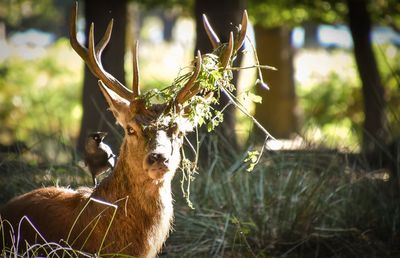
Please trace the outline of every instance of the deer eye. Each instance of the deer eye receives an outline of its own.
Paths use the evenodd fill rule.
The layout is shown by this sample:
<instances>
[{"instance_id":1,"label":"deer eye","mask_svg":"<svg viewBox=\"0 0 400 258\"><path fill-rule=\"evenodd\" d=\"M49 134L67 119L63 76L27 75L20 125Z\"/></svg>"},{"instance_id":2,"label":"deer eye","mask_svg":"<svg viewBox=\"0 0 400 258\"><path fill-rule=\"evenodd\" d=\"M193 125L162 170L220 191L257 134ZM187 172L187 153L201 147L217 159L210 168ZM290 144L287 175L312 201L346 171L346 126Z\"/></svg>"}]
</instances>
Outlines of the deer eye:
<instances>
[{"instance_id":1,"label":"deer eye","mask_svg":"<svg viewBox=\"0 0 400 258\"><path fill-rule=\"evenodd\" d=\"M129 127L128 125L127 130L128 135L136 135L136 132L134 128L130 126Z\"/></svg>"},{"instance_id":2,"label":"deer eye","mask_svg":"<svg viewBox=\"0 0 400 258\"><path fill-rule=\"evenodd\" d=\"M179 134L180 132L176 123L172 123L174 124L170 125L169 129L167 131L168 135L173 136L179 136Z\"/></svg>"}]
</instances>

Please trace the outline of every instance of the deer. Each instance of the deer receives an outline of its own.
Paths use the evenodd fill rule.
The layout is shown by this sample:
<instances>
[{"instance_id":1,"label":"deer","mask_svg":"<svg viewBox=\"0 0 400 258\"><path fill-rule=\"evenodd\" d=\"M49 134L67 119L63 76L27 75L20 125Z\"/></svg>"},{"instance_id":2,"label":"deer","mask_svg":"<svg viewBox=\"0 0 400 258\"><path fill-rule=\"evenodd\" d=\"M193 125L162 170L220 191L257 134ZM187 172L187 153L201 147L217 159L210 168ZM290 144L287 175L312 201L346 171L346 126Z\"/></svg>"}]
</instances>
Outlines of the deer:
<instances>
[{"instance_id":1,"label":"deer","mask_svg":"<svg viewBox=\"0 0 400 258\"><path fill-rule=\"evenodd\" d=\"M6 244L14 243L16 249L21 248L22 243L55 242L88 253L110 253L131 255L137 257L156 257L160 251L170 232L173 220L173 200L171 190L171 182L180 164L182 147L185 134L191 131L194 126L186 116L187 108L184 103L197 94L202 94L202 90L197 80L202 66L202 55L198 50L191 75L173 99L167 103L146 105L140 94L138 58L138 42L133 48L133 81L131 89L122 84L104 69L101 60L102 52L110 40L113 23L112 18L103 36L96 45L94 41L94 23L90 27L87 48L78 41L76 24L78 5L72 8L70 20L70 42L73 49L84 61L98 81L99 88L119 126L123 127L124 135L120 148L119 157L112 172L93 188L79 188L75 190L63 187L43 187L13 198L0 211L1 220L9 222L9 228L3 223L3 235L6 239ZM231 31L228 43L222 44L204 14L204 27L219 58L221 69L225 69L231 61L232 53L239 50L243 43L246 34L247 14L244 10L242 22L235 40Z\"/></svg>"}]
</instances>

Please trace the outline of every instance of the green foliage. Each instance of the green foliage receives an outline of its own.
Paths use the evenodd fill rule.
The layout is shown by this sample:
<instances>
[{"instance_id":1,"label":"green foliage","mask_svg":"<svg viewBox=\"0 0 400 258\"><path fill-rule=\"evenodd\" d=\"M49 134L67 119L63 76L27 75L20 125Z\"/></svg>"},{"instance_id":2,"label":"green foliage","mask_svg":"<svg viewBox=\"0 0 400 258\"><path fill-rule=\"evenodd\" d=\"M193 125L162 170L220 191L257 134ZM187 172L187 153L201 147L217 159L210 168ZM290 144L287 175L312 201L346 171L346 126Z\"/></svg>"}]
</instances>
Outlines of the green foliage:
<instances>
[{"instance_id":1,"label":"green foliage","mask_svg":"<svg viewBox=\"0 0 400 258\"><path fill-rule=\"evenodd\" d=\"M302 1L284 0L286 1L271 1L253 0L249 2L249 12L253 19L255 24L259 24L265 27L278 27L283 25L292 26L300 25L307 21L312 21L328 23L342 22L347 11L347 8L344 1L331 1L327 0L309 1L308 0Z\"/></svg>"},{"instance_id":2,"label":"green foliage","mask_svg":"<svg viewBox=\"0 0 400 258\"><path fill-rule=\"evenodd\" d=\"M53 29L62 22L63 16L62 10L58 9L55 4L55 0L43 0L39 1L25 0L6 0L0 2L0 16L1 20L5 21L8 26L15 27L26 26L29 24L30 27L39 27L45 29ZM59 6L62 0L60 0L58 4Z\"/></svg>"},{"instance_id":3,"label":"green foliage","mask_svg":"<svg viewBox=\"0 0 400 258\"><path fill-rule=\"evenodd\" d=\"M306 69L301 71L308 74L307 78L299 80L296 92L299 98L299 106L302 110L304 125L302 131L305 136L312 141L323 142L329 146L336 148L345 147L357 151L358 144L361 140L364 117L363 110L363 100L361 88L361 83L358 77L358 72L355 64L351 62L352 57L352 53L341 50L337 50L328 52L314 52L314 56L311 62L318 64L324 62L326 67L318 73L311 73ZM400 81L399 79L399 64L397 60L399 59L400 51L392 45L385 46L376 44L375 49L383 85L385 90L387 127L389 131L389 137L397 138L400 133L400 118L396 109L400 104L398 89ZM329 55L329 59L332 64L329 64L325 55ZM308 55L306 49L300 55ZM335 65L329 69L325 69L330 65Z\"/></svg>"},{"instance_id":4,"label":"green foliage","mask_svg":"<svg viewBox=\"0 0 400 258\"><path fill-rule=\"evenodd\" d=\"M249 3L249 12L253 19L255 24L259 24L266 27L278 27L284 25L294 26L299 25L307 21L312 21L320 23L329 23L327 24L344 23L347 19L347 3L343 0L338 1L332 0L307 0L299 1L289 0L279 1L251 0ZM400 29L400 4L395 0L383 0L381 1L368 1L369 13L370 11L373 21L377 24L387 25Z\"/></svg>"},{"instance_id":5,"label":"green foliage","mask_svg":"<svg viewBox=\"0 0 400 258\"><path fill-rule=\"evenodd\" d=\"M138 3L148 9L153 9L158 7L165 8L170 8L179 6L180 7L186 8L187 10L191 10L194 3L193 0L166 0L168 1L162 0L133 0L133 1Z\"/></svg>"},{"instance_id":6,"label":"green foliage","mask_svg":"<svg viewBox=\"0 0 400 258\"><path fill-rule=\"evenodd\" d=\"M304 6L296 5L291 0L285 1L264 1L254 0L249 2L249 13L253 19L256 24L260 24L265 27L276 27L285 24L291 25L293 26L302 22L305 20L309 19L309 14Z\"/></svg>"},{"instance_id":7,"label":"green foliage","mask_svg":"<svg viewBox=\"0 0 400 258\"><path fill-rule=\"evenodd\" d=\"M326 79L311 87L304 89L298 90L300 104L304 109L304 114L305 126L304 131L312 131L316 128L320 128L327 142L332 144L339 143L345 139L347 146L356 146L359 139L353 137L361 136L361 130L363 119L363 111L361 91L359 84L353 84L349 81L344 81L341 77L332 72ZM350 131L355 130L353 135Z\"/></svg>"},{"instance_id":8,"label":"green foliage","mask_svg":"<svg viewBox=\"0 0 400 258\"><path fill-rule=\"evenodd\" d=\"M223 115L221 111L215 109L212 105L218 103L222 91L227 91L231 92L235 90L235 86L231 84L232 76L232 71L223 69L221 69L220 61L218 56L214 54L206 54L202 56L202 64L200 72L195 83L199 86L201 92L211 93L209 94L202 94L196 95L182 103L185 109L185 114L193 126L201 126L205 123L209 131L211 131L223 121ZM178 76L170 86L161 90L157 89L150 90L140 96L148 105L156 103L170 103L174 101L181 90L186 84L193 72L189 72L181 76ZM172 109L166 111L174 117L177 116L176 111L173 107Z\"/></svg>"},{"instance_id":9,"label":"green foliage","mask_svg":"<svg viewBox=\"0 0 400 258\"><path fill-rule=\"evenodd\" d=\"M56 133L64 135L72 138L77 133L81 112L80 100L82 76L80 67L81 63L78 58L67 45L70 44L65 40L60 40L56 44L46 51L45 56L32 60L25 60L15 57L6 60L0 64L0 100L2 104L0 107L0 117L3 133L7 130L11 131L16 138L27 141L34 142L34 139L30 139L32 132L36 131L48 135Z\"/></svg>"},{"instance_id":10,"label":"green foliage","mask_svg":"<svg viewBox=\"0 0 400 258\"><path fill-rule=\"evenodd\" d=\"M395 138L400 136L400 116L398 110L399 105L400 107L400 96L399 92L400 82L400 64L398 61L400 58L400 49L392 45L376 45L374 50L376 55L377 60L383 86L385 90L386 109L386 113L387 125L389 132L390 136Z\"/></svg>"},{"instance_id":11,"label":"green foliage","mask_svg":"<svg viewBox=\"0 0 400 258\"><path fill-rule=\"evenodd\" d=\"M247 156L244 160L244 162L248 163L249 165L246 171L250 172L254 170L255 167L259 160L260 155L261 155L259 151L255 150L257 151L248 151Z\"/></svg>"},{"instance_id":12,"label":"green foliage","mask_svg":"<svg viewBox=\"0 0 400 258\"><path fill-rule=\"evenodd\" d=\"M378 23L381 24L393 27L398 31L400 28L400 5L399 1L395 0L382 0L380 1L370 1L369 4L368 8L373 20Z\"/></svg>"}]
</instances>

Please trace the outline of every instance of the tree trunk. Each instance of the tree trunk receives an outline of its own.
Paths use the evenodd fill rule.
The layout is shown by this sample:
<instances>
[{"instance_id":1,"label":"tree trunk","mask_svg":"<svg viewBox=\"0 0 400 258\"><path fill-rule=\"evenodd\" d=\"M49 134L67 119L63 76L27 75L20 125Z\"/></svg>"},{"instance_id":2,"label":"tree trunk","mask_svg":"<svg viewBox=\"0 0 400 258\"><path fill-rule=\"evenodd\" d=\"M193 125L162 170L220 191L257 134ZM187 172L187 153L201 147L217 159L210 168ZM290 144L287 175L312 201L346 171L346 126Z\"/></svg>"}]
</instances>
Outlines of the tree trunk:
<instances>
[{"instance_id":1,"label":"tree trunk","mask_svg":"<svg viewBox=\"0 0 400 258\"><path fill-rule=\"evenodd\" d=\"M376 61L371 44L371 21L367 9L365 0L349 0L347 1L349 13L348 14L349 24L354 44L354 52L355 58L362 84L362 90L364 101L364 108L365 118L363 128L363 136L362 149L364 153L370 153L375 151L378 146L384 145L386 139L384 109L385 105L384 96L384 90L381 81Z\"/></svg>"},{"instance_id":2,"label":"tree trunk","mask_svg":"<svg viewBox=\"0 0 400 258\"><path fill-rule=\"evenodd\" d=\"M304 38L304 48L317 48L319 47L318 36L318 24L314 22L305 22L303 25L305 33Z\"/></svg>"},{"instance_id":3,"label":"tree trunk","mask_svg":"<svg viewBox=\"0 0 400 258\"><path fill-rule=\"evenodd\" d=\"M256 105L255 117L275 138L290 138L297 130L298 124L296 112L296 100L294 84L293 52L291 44L291 32L287 27L270 28L266 28L259 26L255 26L256 41L257 51L260 63L276 67L279 71L263 70L262 72L264 80L266 81L270 88L268 91L262 88L258 87L256 93L262 97L262 103Z\"/></svg>"},{"instance_id":4,"label":"tree trunk","mask_svg":"<svg viewBox=\"0 0 400 258\"><path fill-rule=\"evenodd\" d=\"M111 1L105 0L85 0L85 18L86 22L85 35L89 35L89 29L92 22L95 24L94 34L96 43L100 40L104 33L109 21L114 18L113 30L110 42L104 51L102 57L102 63L106 71L110 73L122 83L125 84L124 62L125 46L125 38L127 11L127 5L126 0ZM83 111L83 115L81 123L81 128L77 146L78 152L83 153L85 140L88 134L93 131L104 131L109 133L105 141L112 147L114 152L118 152L121 132L114 126L115 120L111 112L107 111L108 107L101 93L97 82L98 80L85 65L84 83L82 99Z\"/></svg>"},{"instance_id":5,"label":"tree trunk","mask_svg":"<svg viewBox=\"0 0 400 258\"><path fill-rule=\"evenodd\" d=\"M173 30L176 24L176 23L178 16L177 14L171 11L166 10L162 10L161 17L160 17L163 23L163 37L164 41L168 42L172 42L173 38Z\"/></svg>"},{"instance_id":6,"label":"tree trunk","mask_svg":"<svg viewBox=\"0 0 400 258\"><path fill-rule=\"evenodd\" d=\"M197 0L195 3L196 35L197 35L195 47L195 53L199 49L202 53L211 52L212 50L212 46L205 32L203 24L202 15L206 14L211 25L222 42L228 42L229 38L229 34L231 31L235 31L235 26L241 23L242 14L246 6L246 0L221 0L217 1L211 0ZM217 128L217 132L221 133L231 145L229 148L237 148L238 146L235 131L235 126L236 122L235 115L235 109L233 105L230 105L224 112L224 122ZM226 106L229 101L223 93L220 100L219 109ZM241 55L239 54L234 64L238 66L241 62ZM237 73L234 73L234 77L233 81L234 85L237 85Z\"/></svg>"}]
</instances>

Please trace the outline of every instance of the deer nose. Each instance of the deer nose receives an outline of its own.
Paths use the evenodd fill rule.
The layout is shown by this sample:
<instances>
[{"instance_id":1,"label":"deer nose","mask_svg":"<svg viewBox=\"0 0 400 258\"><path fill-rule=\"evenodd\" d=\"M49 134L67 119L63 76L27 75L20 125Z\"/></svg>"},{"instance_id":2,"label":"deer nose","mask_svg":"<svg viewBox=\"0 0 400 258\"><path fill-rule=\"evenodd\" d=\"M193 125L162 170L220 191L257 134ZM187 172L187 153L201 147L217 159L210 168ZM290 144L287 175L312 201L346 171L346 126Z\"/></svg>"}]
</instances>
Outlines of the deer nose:
<instances>
[{"instance_id":1,"label":"deer nose","mask_svg":"<svg viewBox=\"0 0 400 258\"><path fill-rule=\"evenodd\" d=\"M165 156L165 155L158 153L151 153L147 156L147 160L146 160L148 165L152 165L156 163L165 164L168 160Z\"/></svg>"}]
</instances>

